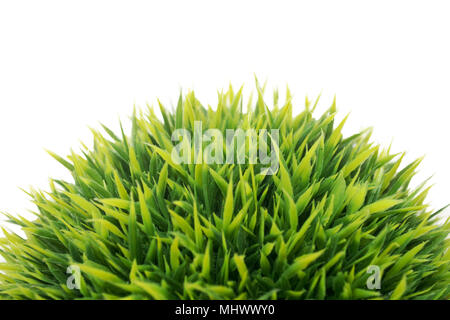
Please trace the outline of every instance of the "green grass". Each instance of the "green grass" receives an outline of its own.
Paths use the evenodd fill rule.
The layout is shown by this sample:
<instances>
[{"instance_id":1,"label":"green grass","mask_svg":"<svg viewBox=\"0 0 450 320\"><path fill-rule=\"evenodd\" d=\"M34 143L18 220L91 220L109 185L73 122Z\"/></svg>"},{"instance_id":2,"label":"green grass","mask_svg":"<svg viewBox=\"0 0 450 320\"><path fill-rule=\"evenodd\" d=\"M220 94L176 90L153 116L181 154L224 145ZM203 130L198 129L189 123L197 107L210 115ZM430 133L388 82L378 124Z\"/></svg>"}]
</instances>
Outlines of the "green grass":
<instances>
[{"instance_id":1,"label":"green grass","mask_svg":"<svg viewBox=\"0 0 450 320\"><path fill-rule=\"evenodd\" d=\"M438 224L439 212L430 211L424 203L428 189L424 185L414 190L408 186L421 160L401 166L403 154L393 155L370 142L369 129L344 138L340 132L345 121L335 124L335 102L322 116L313 117L314 106L307 101L305 110L293 117L289 90L284 104L279 106L278 93L274 94L273 107L267 108L258 86L256 103L248 102L249 111L244 112L241 91L220 94L216 110L202 106L192 92L181 97L173 114L160 105L163 121L159 120L152 109L133 113L131 134L114 133L104 126L104 134L93 130L94 148L65 158L50 153L73 174L73 182L51 180L49 192L29 191L37 210L33 220L7 215L9 221L22 227L26 238L3 229L4 237L0 239L0 254L7 262L0 264L0 298L7 299L367 299L448 299L450 295L450 258L449 241L450 221ZM204 128L280 129L280 168L275 175L260 175L261 164L175 164L169 156L172 148L171 133L177 128L193 129L194 120L202 121ZM370 264L381 268L381 289L369 290L366 284ZM67 289L67 268L71 265L81 269L81 289Z\"/></svg>"}]
</instances>

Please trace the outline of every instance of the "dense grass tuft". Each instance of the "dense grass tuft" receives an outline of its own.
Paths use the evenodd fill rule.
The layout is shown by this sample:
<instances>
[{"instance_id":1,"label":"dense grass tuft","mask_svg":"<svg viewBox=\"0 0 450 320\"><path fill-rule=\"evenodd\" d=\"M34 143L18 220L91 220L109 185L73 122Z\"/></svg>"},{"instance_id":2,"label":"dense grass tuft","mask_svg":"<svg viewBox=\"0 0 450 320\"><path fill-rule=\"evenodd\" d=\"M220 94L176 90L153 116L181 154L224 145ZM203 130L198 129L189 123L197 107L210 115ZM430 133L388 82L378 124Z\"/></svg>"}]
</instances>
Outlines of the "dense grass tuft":
<instances>
[{"instance_id":1,"label":"dense grass tuft","mask_svg":"<svg viewBox=\"0 0 450 320\"><path fill-rule=\"evenodd\" d=\"M52 180L50 193L30 191L38 210L34 221L7 215L9 221L22 227L26 238L3 230L5 238L0 238L0 254L7 262L0 264L0 299L364 299L448 299L450 295L450 254L448 239L450 221L438 225L438 212L429 211L424 202L428 189L423 186L415 190L407 187L421 160L415 161L401 168L402 155L392 155L369 142L370 130L345 138L340 134L344 122L334 125L335 104L317 119L313 117L314 106L308 104L299 115L293 116L289 91L283 106L278 106L278 93L274 95L273 108L266 107L259 87L257 101L243 112L241 91L220 94L216 111L201 105L192 92L181 98L173 114L160 105L163 121L159 120L152 109L132 115L132 132L128 137L122 132L117 135L105 127L105 134L94 131L94 147L79 154L72 153L67 159L51 154L72 173L74 182ZM169 156L173 146L171 135L175 128L193 130L194 120L202 121L203 129L280 129L279 156L280 168L275 175L260 175L260 164L175 164ZM372 274L367 270L373 264L381 269L381 289L369 289L365 283ZM68 289L68 266L81 268L80 289Z\"/></svg>"}]
</instances>

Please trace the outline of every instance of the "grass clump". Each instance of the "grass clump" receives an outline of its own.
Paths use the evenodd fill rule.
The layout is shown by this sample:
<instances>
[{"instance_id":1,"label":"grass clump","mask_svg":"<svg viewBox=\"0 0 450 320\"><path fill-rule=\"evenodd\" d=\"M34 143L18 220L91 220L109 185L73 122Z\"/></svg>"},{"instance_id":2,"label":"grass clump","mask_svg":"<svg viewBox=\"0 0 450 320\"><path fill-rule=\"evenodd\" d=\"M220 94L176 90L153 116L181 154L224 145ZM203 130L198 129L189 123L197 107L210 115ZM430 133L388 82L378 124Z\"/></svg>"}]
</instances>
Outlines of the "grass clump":
<instances>
[{"instance_id":1,"label":"grass clump","mask_svg":"<svg viewBox=\"0 0 450 320\"><path fill-rule=\"evenodd\" d=\"M131 135L116 134L104 126L105 134L93 130L94 147L79 154L72 153L67 159L51 154L72 173L73 182L50 180L51 192L33 191L29 192L38 209L34 220L7 215L9 221L23 228L25 238L3 229L4 237L0 239L0 254L6 261L0 265L0 298L9 299L343 299L448 299L450 294L450 254L448 239L450 223L438 224L438 212L431 212L424 203L428 189L422 186L414 190L408 187L420 160L399 168L403 155L394 155L369 142L370 130L344 138L340 132L345 120L335 126L335 103L319 118L313 116L314 107L307 101L305 110L294 117L289 90L282 106L275 92L273 108L267 108L258 86L258 98L243 112L241 90L221 93L216 110L202 106L192 92L180 98L175 112L168 112L161 104L162 122L152 109L133 114ZM192 129L195 120L202 121L203 129L279 129L279 169L275 175L260 175L259 164L175 164L170 157L172 148L171 133L178 128ZM368 289L369 266L379 267L380 288ZM68 288L68 267L80 270L79 289Z\"/></svg>"}]
</instances>

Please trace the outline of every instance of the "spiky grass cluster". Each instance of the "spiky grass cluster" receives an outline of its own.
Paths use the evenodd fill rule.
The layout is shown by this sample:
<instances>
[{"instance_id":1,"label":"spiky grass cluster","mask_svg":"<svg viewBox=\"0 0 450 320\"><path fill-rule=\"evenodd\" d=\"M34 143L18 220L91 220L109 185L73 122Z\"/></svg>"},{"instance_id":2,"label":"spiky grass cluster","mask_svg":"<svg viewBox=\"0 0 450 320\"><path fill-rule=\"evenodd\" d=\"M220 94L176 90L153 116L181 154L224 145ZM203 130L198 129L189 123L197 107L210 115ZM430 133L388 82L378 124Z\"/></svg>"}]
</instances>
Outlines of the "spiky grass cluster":
<instances>
[{"instance_id":1,"label":"spiky grass cluster","mask_svg":"<svg viewBox=\"0 0 450 320\"><path fill-rule=\"evenodd\" d=\"M342 299L390 298L445 299L450 295L450 278L448 240L450 222L437 224L438 215L429 211L423 203L428 189L409 190L408 185L420 161L414 161L400 170L401 155L392 155L369 142L369 130L343 139L341 132L345 120L334 127L335 104L318 119L314 119L308 100L304 111L293 118L289 91L284 106L279 106L276 92L272 111L265 104L259 87L257 101L243 113L241 91L236 93L231 89L220 95L216 110L203 107L192 92L181 98L173 114L160 107L164 121L160 121L150 107L146 114L133 115L131 136L117 135L105 127L108 137L94 131L94 148L79 155L72 153L67 160L54 155L73 175L74 183L57 180L51 182L51 192L30 192L38 209L35 221L8 216L10 221L22 227L27 238L5 231L5 238L0 240L1 254L7 262L0 265L0 297L18 299L67 299L84 298L107 299ZM171 134L175 128L193 129L194 120L202 121L204 129L217 128L223 131L228 128L280 129L280 167L276 175L260 175L258 165L175 164L169 155L173 145ZM80 291L66 287L68 266L78 266L81 271ZM366 285L370 265L380 266L381 289L369 290Z\"/></svg>"}]
</instances>

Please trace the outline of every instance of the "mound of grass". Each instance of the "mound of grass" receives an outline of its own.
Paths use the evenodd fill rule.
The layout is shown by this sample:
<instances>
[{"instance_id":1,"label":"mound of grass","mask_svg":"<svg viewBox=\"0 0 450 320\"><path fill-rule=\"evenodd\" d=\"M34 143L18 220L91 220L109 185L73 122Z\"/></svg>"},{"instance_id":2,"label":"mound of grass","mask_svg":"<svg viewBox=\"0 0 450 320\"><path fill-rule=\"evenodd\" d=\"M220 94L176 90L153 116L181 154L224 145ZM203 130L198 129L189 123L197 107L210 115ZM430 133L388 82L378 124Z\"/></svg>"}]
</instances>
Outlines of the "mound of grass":
<instances>
[{"instance_id":1,"label":"mound of grass","mask_svg":"<svg viewBox=\"0 0 450 320\"><path fill-rule=\"evenodd\" d=\"M273 107L267 108L258 86L256 103L249 102L247 111L243 111L241 91L219 94L218 108L206 108L190 93L181 97L173 114L160 105L163 122L158 118L152 108L133 114L131 135L117 134L104 126L104 134L93 130L94 147L64 158L51 154L72 173L73 182L51 180L49 192L29 191L38 209L34 220L7 215L9 221L22 227L25 237L3 230L5 236L0 239L0 254L6 261L0 265L0 299L354 299L448 299L450 295L450 254L448 239L450 221L438 224L439 212L431 212L424 203L428 189L423 185L415 190L407 187L421 160L401 166L402 155L394 155L369 142L370 130L344 138L341 133L345 120L335 126L335 103L320 117L313 117L314 106L307 101L305 109L295 117L289 91L282 106L278 103L278 93L274 94ZM177 164L171 157L173 130L180 128L194 130L194 121L201 121L204 129L279 129L279 170L273 175L260 174L261 164ZM379 276L379 287L369 288L372 276Z\"/></svg>"}]
</instances>

